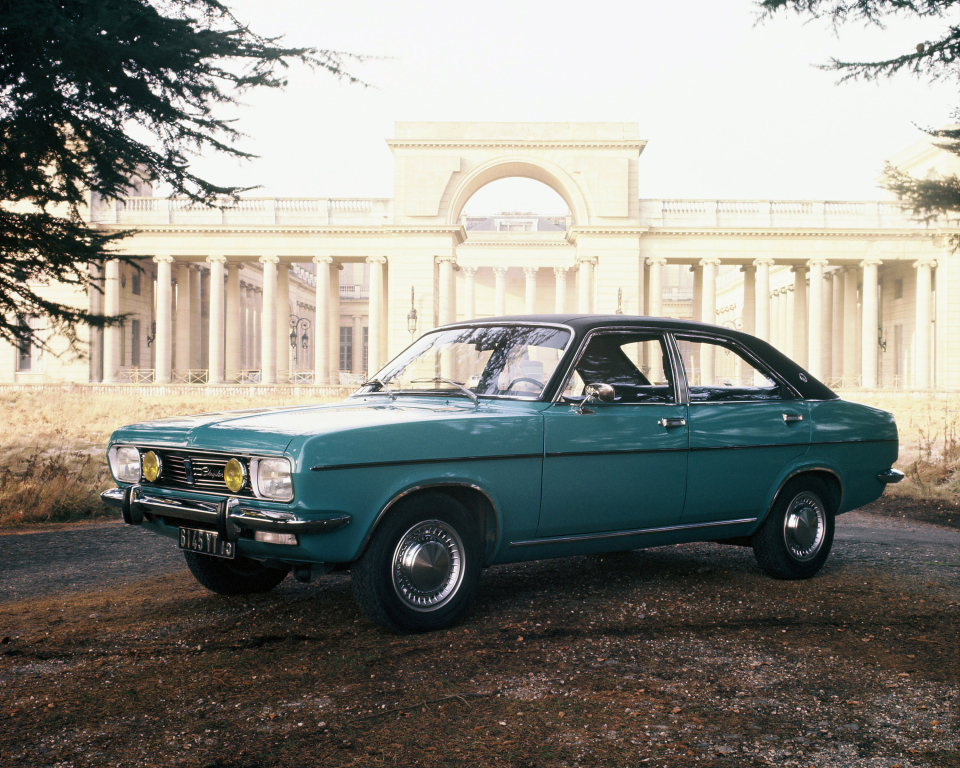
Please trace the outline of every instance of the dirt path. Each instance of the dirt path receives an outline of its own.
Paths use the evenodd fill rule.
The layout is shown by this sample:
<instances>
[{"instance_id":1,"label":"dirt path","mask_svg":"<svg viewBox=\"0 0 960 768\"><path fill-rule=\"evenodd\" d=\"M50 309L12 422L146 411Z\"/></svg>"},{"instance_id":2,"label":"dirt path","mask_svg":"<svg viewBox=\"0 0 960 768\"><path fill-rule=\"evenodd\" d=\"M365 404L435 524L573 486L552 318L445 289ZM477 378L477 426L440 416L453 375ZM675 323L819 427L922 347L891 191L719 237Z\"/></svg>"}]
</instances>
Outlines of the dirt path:
<instances>
[{"instance_id":1,"label":"dirt path","mask_svg":"<svg viewBox=\"0 0 960 768\"><path fill-rule=\"evenodd\" d=\"M400 638L374 629L359 615L349 595L349 576L335 574L305 586L289 579L271 594L231 600L206 593L185 573L174 543L118 526L0 538L0 766L195 766L199 768L264 768L275 766L712 766L960 766L960 531L853 512L840 518L834 553L821 575L809 582L776 582L758 572L749 549L696 545L492 568L482 579L475 608L463 624L449 631Z\"/></svg>"}]
</instances>

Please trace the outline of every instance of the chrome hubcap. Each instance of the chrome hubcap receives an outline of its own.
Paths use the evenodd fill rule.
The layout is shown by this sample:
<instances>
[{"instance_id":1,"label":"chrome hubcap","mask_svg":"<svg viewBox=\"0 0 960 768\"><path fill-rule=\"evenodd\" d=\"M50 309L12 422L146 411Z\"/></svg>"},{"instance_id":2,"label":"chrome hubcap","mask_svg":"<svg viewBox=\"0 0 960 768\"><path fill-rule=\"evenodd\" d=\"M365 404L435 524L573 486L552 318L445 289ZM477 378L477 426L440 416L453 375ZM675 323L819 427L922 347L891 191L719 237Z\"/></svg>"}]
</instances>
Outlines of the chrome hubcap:
<instances>
[{"instance_id":1,"label":"chrome hubcap","mask_svg":"<svg viewBox=\"0 0 960 768\"><path fill-rule=\"evenodd\" d=\"M418 611L430 611L439 608L451 599L458 590L463 574L463 546L456 530L438 519L417 523L400 538L392 559L392 581L396 593L407 606Z\"/></svg>"},{"instance_id":2,"label":"chrome hubcap","mask_svg":"<svg viewBox=\"0 0 960 768\"><path fill-rule=\"evenodd\" d=\"M784 519L784 540L787 548L793 558L799 561L808 561L816 556L822 546L825 530L825 511L822 503L816 495L810 492L804 492L797 495L791 502Z\"/></svg>"}]
</instances>

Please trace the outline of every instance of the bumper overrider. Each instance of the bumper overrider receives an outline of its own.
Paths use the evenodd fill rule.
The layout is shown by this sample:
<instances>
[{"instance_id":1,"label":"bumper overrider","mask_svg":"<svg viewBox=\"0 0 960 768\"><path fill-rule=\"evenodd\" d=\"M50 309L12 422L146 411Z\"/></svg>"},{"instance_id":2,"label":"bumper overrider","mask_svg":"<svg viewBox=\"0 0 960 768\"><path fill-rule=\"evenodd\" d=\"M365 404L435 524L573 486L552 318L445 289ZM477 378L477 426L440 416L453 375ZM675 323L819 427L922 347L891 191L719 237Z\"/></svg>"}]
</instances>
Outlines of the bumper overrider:
<instances>
[{"instance_id":1,"label":"bumper overrider","mask_svg":"<svg viewBox=\"0 0 960 768\"><path fill-rule=\"evenodd\" d=\"M290 513L241 507L241 499L231 498L215 500L201 500L151 496L145 493L142 486L136 484L123 488L109 489L101 493L101 499L107 505L121 510L125 524L140 525L148 514L154 516L170 516L213 526L223 541L238 542L242 530L247 530L297 534L330 532L349 524L351 517L347 515L318 520L303 520Z\"/></svg>"}]
</instances>

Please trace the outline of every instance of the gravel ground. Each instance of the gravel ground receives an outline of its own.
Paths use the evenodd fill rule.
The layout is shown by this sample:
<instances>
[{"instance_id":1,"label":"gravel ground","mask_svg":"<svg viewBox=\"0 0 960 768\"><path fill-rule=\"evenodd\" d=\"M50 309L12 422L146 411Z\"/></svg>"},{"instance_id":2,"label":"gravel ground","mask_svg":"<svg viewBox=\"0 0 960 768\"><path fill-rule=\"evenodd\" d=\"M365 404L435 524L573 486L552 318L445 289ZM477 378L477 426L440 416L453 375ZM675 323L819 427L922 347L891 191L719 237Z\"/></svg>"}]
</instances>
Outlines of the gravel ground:
<instances>
[{"instance_id":1,"label":"gravel ground","mask_svg":"<svg viewBox=\"0 0 960 768\"><path fill-rule=\"evenodd\" d=\"M0 766L195 766L199 768L261 768L285 766L693 766L863 766L889 768L960 767L960 531L857 512L839 518L834 552L820 576L805 582L778 582L761 575L748 549L702 544L491 568L481 581L475 608L459 627L427 635L396 637L368 625L351 602L348 575L335 573L306 586L289 579L270 594L228 599L204 592L185 572L173 542L114 525L0 538Z\"/></svg>"}]
</instances>

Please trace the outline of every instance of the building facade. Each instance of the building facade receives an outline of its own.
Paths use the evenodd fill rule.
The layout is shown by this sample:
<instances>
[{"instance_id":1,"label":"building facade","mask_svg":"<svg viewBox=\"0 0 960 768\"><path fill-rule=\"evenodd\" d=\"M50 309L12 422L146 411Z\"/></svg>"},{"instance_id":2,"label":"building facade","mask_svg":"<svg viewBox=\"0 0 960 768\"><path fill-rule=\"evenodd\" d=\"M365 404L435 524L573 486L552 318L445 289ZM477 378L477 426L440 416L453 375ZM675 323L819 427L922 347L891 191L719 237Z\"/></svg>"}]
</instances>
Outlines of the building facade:
<instances>
[{"instance_id":1,"label":"building facade","mask_svg":"<svg viewBox=\"0 0 960 768\"><path fill-rule=\"evenodd\" d=\"M951 253L949 228L917 224L893 201L641 200L637 193L643 142L634 123L399 123L389 144L396 167L393 199L247 199L219 208L197 207L184 200L139 195L116 200L91 200L89 216L96 227L136 229L119 247L142 268L108 260L97 277L104 290L57 297L109 315L125 314L124 324L88 338L90 355L82 360L66 352L66 341L50 337L48 353L28 345L0 348L0 380L8 382L305 383L320 385L350 383L377 369L423 331L447 322L505 314L587 312L686 317L737 327L769 340L830 385L843 387L960 388L960 259ZM549 185L569 208L567 216L547 217L521 212L478 218L463 215L468 199L486 184L508 177L525 177ZM893 160L902 168L922 174L934 172L941 156L920 144ZM42 327L42 317L22 320Z\"/></svg>"}]
</instances>

